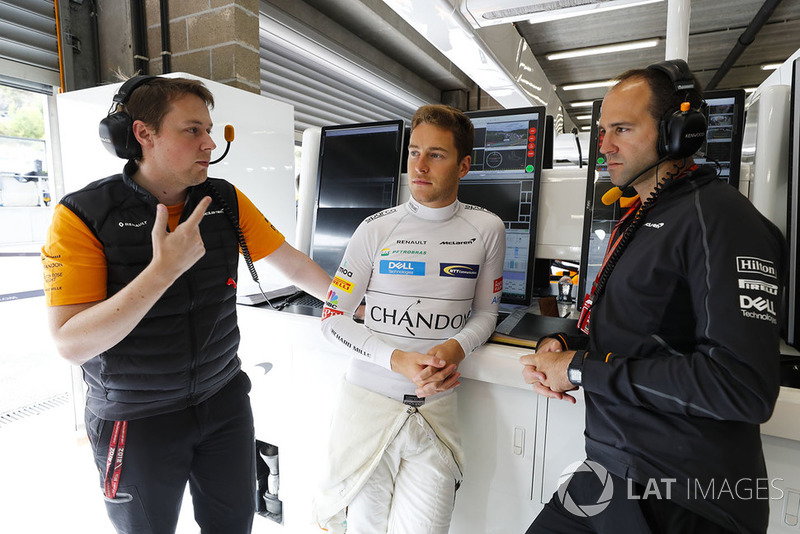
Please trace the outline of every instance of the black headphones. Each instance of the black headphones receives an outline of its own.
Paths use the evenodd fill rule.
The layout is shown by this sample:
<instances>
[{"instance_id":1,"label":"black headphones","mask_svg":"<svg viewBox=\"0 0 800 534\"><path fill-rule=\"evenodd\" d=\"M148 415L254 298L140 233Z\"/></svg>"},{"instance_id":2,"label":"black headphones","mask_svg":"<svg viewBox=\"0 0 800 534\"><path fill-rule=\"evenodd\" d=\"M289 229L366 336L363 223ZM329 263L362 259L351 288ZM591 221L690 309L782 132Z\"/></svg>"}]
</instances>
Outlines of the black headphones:
<instances>
[{"instance_id":1,"label":"black headphones","mask_svg":"<svg viewBox=\"0 0 800 534\"><path fill-rule=\"evenodd\" d=\"M141 157L142 153L140 145L134 135L132 128L133 120L127 112L118 110L119 106L126 104L132 92L139 86L156 77L143 75L133 77L124 82L113 99L112 105L106 118L101 120L99 126L100 139L111 154L124 159L133 159Z\"/></svg>"},{"instance_id":2,"label":"black headphones","mask_svg":"<svg viewBox=\"0 0 800 534\"><path fill-rule=\"evenodd\" d=\"M691 90L696 90L693 77L686 62L680 59L675 59L649 65L647 69L657 70L665 73L673 83L674 93L683 99L682 104L677 108L671 108L665 113L660 122L657 149L659 158L669 158L674 159L690 157L699 150L705 140L707 128L707 120L703 110L705 102L701 104L700 108L692 108L690 102L681 95Z\"/></svg>"}]
</instances>

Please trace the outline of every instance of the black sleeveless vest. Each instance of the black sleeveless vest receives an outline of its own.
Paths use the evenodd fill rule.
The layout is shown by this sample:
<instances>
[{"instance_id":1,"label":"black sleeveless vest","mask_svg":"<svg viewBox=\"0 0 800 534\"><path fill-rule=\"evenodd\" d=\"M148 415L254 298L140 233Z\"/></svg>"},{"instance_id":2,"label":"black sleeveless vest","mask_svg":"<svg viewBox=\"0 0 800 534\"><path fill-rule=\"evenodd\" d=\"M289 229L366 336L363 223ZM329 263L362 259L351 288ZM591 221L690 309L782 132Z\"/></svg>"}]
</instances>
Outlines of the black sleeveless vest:
<instances>
[{"instance_id":1,"label":"black sleeveless vest","mask_svg":"<svg viewBox=\"0 0 800 534\"><path fill-rule=\"evenodd\" d=\"M238 243L231 219L224 213L219 196L224 200L232 217L238 222L238 205L234 187L226 181L208 178L218 193L208 208L199 226L206 251L201 259L173 283L129 335L117 345L82 365L84 377L88 387L87 408L103 420L128 420L175 411L200 403L217 392L237 374L241 365L237 353L239 338L235 306L238 256ZM152 260L151 234L157 200L129 178L137 167L127 164L123 173L100 180L64 197L60 202L82 219L103 245L108 269L108 298L130 283ZM180 222L192 213L199 200L210 193L206 183L189 189Z\"/></svg>"}]
</instances>

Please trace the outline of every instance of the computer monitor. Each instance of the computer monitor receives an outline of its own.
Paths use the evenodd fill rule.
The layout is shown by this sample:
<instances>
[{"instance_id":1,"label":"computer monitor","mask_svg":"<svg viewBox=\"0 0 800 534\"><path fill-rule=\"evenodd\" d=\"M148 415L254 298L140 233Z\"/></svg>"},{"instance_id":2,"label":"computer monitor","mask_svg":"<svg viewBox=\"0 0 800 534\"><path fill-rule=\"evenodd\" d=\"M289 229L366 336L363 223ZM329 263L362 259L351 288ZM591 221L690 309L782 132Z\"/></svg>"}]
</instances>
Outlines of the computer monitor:
<instances>
[{"instance_id":1,"label":"computer monitor","mask_svg":"<svg viewBox=\"0 0 800 534\"><path fill-rule=\"evenodd\" d=\"M470 171L459 183L459 201L488 209L500 217L506 225L506 252L504 266L504 286L500 303L515 306L529 306L533 293L533 271L535 252L537 212L541 175L546 114L543 106L467 113L475 128L475 140Z\"/></svg>"},{"instance_id":2,"label":"computer monitor","mask_svg":"<svg viewBox=\"0 0 800 534\"><path fill-rule=\"evenodd\" d=\"M592 106L592 125L590 133L584 225L577 289L577 302L580 307L586 294L590 292L591 286L600 270L607 246L608 239L616 222L623 213L618 201L607 207L601 200L602 196L614 186L611 182L605 159L599 150L602 143L602 137L597 126L600 115L602 100L595 100Z\"/></svg>"},{"instance_id":3,"label":"computer monitor","mask_svg":"<svg viewBox=\"0 0 800 534\"><path fill-rule=\"evenodd\" d=\"M322 127L320 135L318 173L310 256L332 277L339 266L349 239L361 221L370 215L397 204L401 157L403 152L404 122L399 120Z\"/></svg>"},{"instance_id":4,"label":"computer monitor","mask_svg":"<svg viewBox=\"0 0 800 534\"><path fill-rule=\"evenodd\" d=\"M724 179L733 186L738 188L739 184L745 112L745 93L743 89L737 90L711 91L705 93L704 97L707 105L705 110L708 122L708 128L705 142L699 151L699 155L694 158L696 163L703 164L719 164L720 178Z\"/></svg>"},{"instance_id":5,"label":"computer monitor","mask_svg":"<svg viewBox=\"0 0 800 534\"><path fill-rule=\"evenodd\" d=\"M793 62L792 79L790 97L789 160L788 200L786 234L789 244L789 271L787 280L786 343L800 350L800 300L798 296L798 284L800 277L800 244L798 239L800 231L800 58Z\"/></svg>"}]
</instances>

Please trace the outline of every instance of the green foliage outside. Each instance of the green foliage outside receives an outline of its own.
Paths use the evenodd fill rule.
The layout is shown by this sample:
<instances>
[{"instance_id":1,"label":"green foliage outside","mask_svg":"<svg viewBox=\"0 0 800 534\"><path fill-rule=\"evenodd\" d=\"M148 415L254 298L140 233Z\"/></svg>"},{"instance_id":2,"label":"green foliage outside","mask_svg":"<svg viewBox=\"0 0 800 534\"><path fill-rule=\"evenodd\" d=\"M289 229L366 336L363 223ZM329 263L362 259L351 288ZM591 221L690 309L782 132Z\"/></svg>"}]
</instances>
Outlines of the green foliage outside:
<instances>
[{"instance_id":1,"label":"green foliage outside","mask_svg":"<svg viewBox=\"0 0 800 534\"><path fill-rule=\"evenodd\" d=\"M20 90L5 86L0 86L0 135L32 139L44 139L44 128L43 95Z\"/></svg>"}]
</instances>

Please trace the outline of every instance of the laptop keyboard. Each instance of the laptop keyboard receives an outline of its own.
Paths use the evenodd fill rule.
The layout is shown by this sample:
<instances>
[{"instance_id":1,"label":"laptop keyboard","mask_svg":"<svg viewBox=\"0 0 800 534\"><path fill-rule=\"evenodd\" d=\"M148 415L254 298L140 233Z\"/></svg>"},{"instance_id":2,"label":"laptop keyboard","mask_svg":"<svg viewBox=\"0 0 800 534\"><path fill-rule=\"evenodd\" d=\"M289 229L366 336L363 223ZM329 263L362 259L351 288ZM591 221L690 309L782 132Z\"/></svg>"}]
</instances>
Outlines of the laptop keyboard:
<instances>
[{"instance_id":1,"label":"laptop keyboard","mask_svg":"<svg viewBox=\"0 0 800 534\"><path fill-rule=\"evenodd\" d=\"M325 303L310 294L305 294L297 299L292 300L289 304L295 306L306 306L315 308L322 309Z\"/></svg>"}]
</instances>

